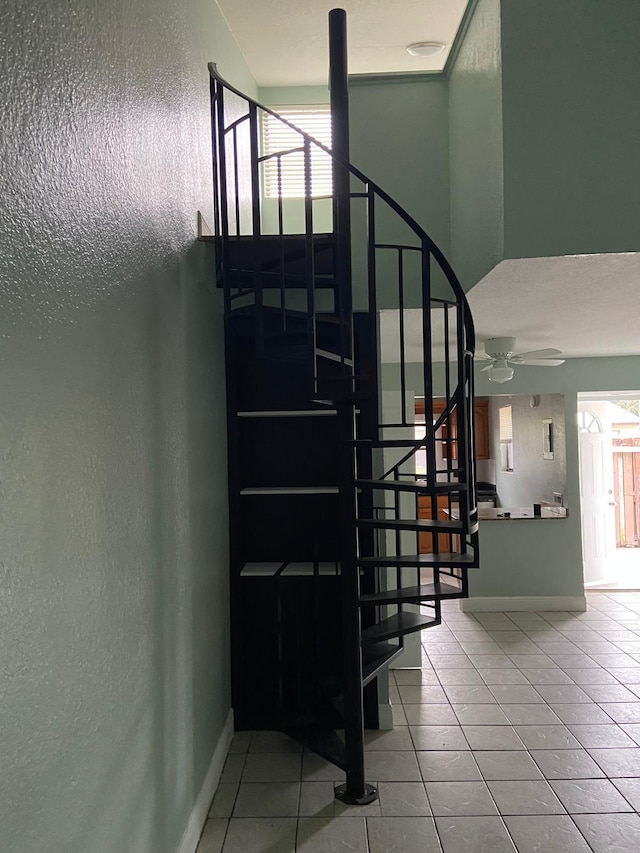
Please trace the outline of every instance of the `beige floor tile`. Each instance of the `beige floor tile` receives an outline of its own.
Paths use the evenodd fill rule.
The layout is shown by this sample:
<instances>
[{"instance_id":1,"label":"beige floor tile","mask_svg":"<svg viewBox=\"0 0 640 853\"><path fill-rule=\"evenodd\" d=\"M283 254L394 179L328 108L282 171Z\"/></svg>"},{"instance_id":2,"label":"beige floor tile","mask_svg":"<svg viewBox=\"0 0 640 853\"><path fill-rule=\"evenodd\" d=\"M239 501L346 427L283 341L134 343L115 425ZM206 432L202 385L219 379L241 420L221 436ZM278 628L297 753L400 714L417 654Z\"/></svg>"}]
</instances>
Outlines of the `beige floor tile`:
<instances>
[{"instance_id":1,"label":"beige floor tile","mask_svg":"<svg viewBox=\"0 0 640 853\"><path fill-rule=\"evenodd\" d=\"M426 781L475 781L481 779L480 772L471 751L419 751L417 755L422 777Z\"/></svg>"},{"instance_id":2,"label":"beige floor tile","mask_svg":"<svg viewBox=\"0 0 640 853\"><path fill-rule=\"evenodd\" d=\"M302 768L302 754L274 753L249 753L246 757L246 761L242 777L242 782L292 782L300 781Z\"/></svg>"},{"instance_id":3,"label":"beige floor tile","mask_svg":"<svg viewBox=\"0 0 640 853\"><path fill-rule=\"evenodd\" d=\"M511 835L517 846L518 853L541 853L541 851L557 851L561 853L591 853L591 849L569 816L555 815L546 815L542 816L505 816L504 821Z\"/></svg>"},{"instance_id":4,"label":"beige floor tile","mask_svg":"<svg viewBox=\"0 0 640 853\"><path fill-rule=\"evenodd\" d=\"M382 816L391 817L423 817L432 815L423 782L380 782L378 786L379 799Z\"/></svg>"},{"instance_id":5,"label":"beige floor tile","mask_svg":"<svg viewBox=\"0 0 640 853\"><path fill-rule=\"evenodd\" d=\"M497 814L496 806L486 782L426 782L425 785L431 808L434 816L469 816L492 815Z\"/></svg>"},{"instance_id":6,"label":"beige floor tile","mask_svg":"<svg viewBox=\"0 0 640 853\"><path fill-rule=\"evenodd\" d=\"M365 752L365 762L366 778L379 781L421 781L421 776L416 757L414 752L372 752Z\"/></svg>"},{"instance_id":7,"label":"beige floor tile","mask_svg":"<svg viewBox=\"0 0 640 853\"><path fill-rule=\"evenodd\" d=\"M211 819L206 822L203 833L197 848L197 853L219 853L222 851L229 821L226 819Z\"/></svg>"},{"instance_id":8,"label":"beige floor tile","mask_svg":"<svg viewBox=\"0 0 640 853\"><path fill-rule=\"evenodd\" d=\"M368 848L365 821L365 817L307 818L300 817L298 825L297 853L368 853Z\"/></svg>"},{"instance_id":9,"label":"beige floor tile","mask_svg":"<svg viewBox=\"0 0 640 853\"><path fill-rule=\"evenodd\" d=\"M539 781L491 781L487 783L501 815L554 814L561 814L566 812L548 782L541 780Z\"/></svg>"},{"instance_id":10,"label":"beige floor tile","mask_svg":"<svg viewBox=\"0 0 640 853\"><path fill-rule=\"evenodd\" d=\"M218 785L209 813L209 818L226 818L231 817L237 793L239 787L239 783L222 783Z\"/></svg>"},{"instance_id":11,"label":"beige floor tile","mask_svg":"<svg viewBox=\"0 0 640 853\"><path fill-rule=\"evenodd\" d=\"M236 798L233 817L253 818L270 817L296 817L298 813L298 804L300 792L300 782L264 782L260 783L241 783Z\"/></svg>"},{"instance_id":12,"label":"beige floor tile","mask_svg":"<svg viewBox=\"0 0 640 853\"><path fill-rule=\"evenodd\" d=\"M444 853L517 853L501 818L494 816L458 816L454 817L436 817L436 824L442 845Z\"/></svg>"},{"instance_id":13,"label":"beige floor tile","mask_svg":"<svg viewBox=\"0 0 640 853\"><path fill-rule=\"evenodd\" d=\"M232 818L229 822L226 838L221 853L275 853L295 853L296 847L296 828L297 822L295 818Z\"/></svg>"},{"instance_id":14,"label":"beige floor tile","mask_svg":"<svg viewBox=\"0 0 640 853\"><path fill-rule=\"evenodd\" d=\"M369 844L369 853L440 853L441 849L433 819L425 817L383 817L381 818L367 818L367 825Z\"/></svg>"}]
</instances>

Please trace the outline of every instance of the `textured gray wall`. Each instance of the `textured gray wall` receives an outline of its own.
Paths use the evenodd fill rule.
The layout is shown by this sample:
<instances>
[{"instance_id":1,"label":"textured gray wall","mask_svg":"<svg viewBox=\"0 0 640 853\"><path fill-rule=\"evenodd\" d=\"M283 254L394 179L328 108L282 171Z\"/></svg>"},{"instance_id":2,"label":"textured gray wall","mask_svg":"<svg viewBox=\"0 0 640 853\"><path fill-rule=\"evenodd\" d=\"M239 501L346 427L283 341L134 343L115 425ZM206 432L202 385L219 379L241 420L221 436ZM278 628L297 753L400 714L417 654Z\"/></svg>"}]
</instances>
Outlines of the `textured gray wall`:
<instances>
[{"instance_id":1,"label":"textured gray wall","mask_svg":"<svg viewBox=\"0 0 640 853\"><path fill-rule=\"evenodd\" d=\"M496 480L499 503L503 507L525 507L541 501L553 502L553 492L566 493L566 461L565 410L564 397L559 394L547 395L536 395L539 401L535 409L530 406L531 395L493 396L489 397L491 457L496 460ZM513 448L514 471L504 473L501 468L499 424L499 409L507 404L512 406ZM545 417L553 420L554 456L553 460L543 459L543 436L542 421Z\"/></svg>"},{"instance_id":2,"label":"textured gray wall","mask_svg":"<svg viewBox=\"0 0 640 853\"><path fill-rule=\"evenodd\" d=\"M217 60L224 74L246 89L254 86L216 6L204 0L94 3L25 0L0 7L2 133L0 137L0 531L0 621L2 636L0 755L0 849L6 853L175 853L230 708L224 381L220 298L210 288L209 250L194 241L197 208L210 214L211 180L207 60Z\"/></svg>"}]
</instances>

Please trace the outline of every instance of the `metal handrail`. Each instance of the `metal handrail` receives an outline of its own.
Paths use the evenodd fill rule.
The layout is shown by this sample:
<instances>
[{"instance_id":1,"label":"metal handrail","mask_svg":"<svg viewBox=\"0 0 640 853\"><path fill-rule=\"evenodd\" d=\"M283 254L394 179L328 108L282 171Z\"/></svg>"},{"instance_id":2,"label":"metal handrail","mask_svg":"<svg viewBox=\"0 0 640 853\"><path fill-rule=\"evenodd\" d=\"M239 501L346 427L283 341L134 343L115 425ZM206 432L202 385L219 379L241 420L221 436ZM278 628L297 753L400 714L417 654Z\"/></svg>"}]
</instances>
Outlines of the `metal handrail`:
<instances>
[{"instance_id":1,"label":"metal handrail","mask_svg":"<svg viewBox=\"0 0 640 853\"><path fill-rule=\"evenodd\" d=\"M468 336L467 349L473 353L475 346L475 332L466 295L455 273L443 253L427 233L412 216L405 211L396 201L375 182L350 163L343 161L334 155L331 149L294 125L273 110L240 91L219 74L216 63L210 62L208 66L210 76L220 84L251 105L274 117L295 131L309 143L322 150L364 184L373 189L374 193L382 200L407 224L427 247L445 274L456 295L468 310L464 314L465 331ZM406 247L418 249L420 247Z\"/></svg>"},{"instance_id":2,"label":"metal handrail","mask_svg":"<svg viewBox=\"0 0 640 853\"><path fill-rule=\"evenodd\" d=\"M278 162L289 153L302 152L305 157L305 210L306 256L310 267L305 273L308 300L307 313L311 320L314 310L313 276L309 277L314 242L311 223L311 201L307 159L312 146L324 152L365 186L366 192L349 192L350 198L367 198L370 219L369 254L370 293L375 304L375 260L372 255L378 248L398 251L400 297L402 309L402 251L418 252L422 253L423 327L425 370L425 381L431 374L431 318L429 314L433 300L430 291L430 274L428 268L431 256L444 274L456 299L456 304L446 300L434 300L443 304L456 305L459 333L463 332L463 339L458 345L458 382L452 390L447 370L445 397L448 405L434 424L431 417L425 431L425 438L416 440L416 449L405 455L405 461L422 446L426 447L429 458L428 470L435 470L435 452L433 438L436 432L458 406L460 412L464 411L462 426L473 418L472 408L463 406L469 395L464 393L464 386L474 378L466 373L467 356L473 355L475 344L475 333L466 295L445 256L421 226L389 194L357 168L336 156L331 149L278 114L240 91L221 76L215 63L209 63L210 75L215 84L229 90L248 105L248 113L234 120L230 125L218 124L218 129L225 135L231 132L234 138L234 150L236 154L236 130L243 121L255 119L259 109L292 129L303 142L302 146L274 154ZM378 242L373 235L373 200L376 196L409 228L420 241L419 246ZM471 429L462 429L459 438L459 450L464 453L471 436ZM259 156L255 141L252 137L252 160L257 165L266 161L270 156ZM445 361L449 362L448 317L445 311ZM403 353L400 367L404 406L405 362ZM262 302L262 290L256 286L255 290L257 302ZM240 225L236 187L236 227ZM284 295L283 274L281 270L281 291ZM282 212L279 206L278 213L281 226ZM469 455L467 468L473 464ZM403 323L403 311L401 311L401 328ZM257 184L257 173L252 180Z\"/></svg>"}]
</instances>

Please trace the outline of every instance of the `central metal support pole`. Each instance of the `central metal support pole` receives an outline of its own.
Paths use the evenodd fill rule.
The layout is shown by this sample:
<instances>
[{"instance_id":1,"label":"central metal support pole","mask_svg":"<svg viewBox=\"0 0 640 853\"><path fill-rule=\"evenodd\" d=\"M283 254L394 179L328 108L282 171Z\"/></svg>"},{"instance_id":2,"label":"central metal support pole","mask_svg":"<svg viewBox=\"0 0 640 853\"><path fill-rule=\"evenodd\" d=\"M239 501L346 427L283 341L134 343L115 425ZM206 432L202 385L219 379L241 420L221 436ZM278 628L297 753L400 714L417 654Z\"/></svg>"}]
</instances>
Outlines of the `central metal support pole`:
<instances>
[{"instance_id":1,"label":"central metal support pole","mask_svg":"<svg viewBox=\"0 0 640 853\"><path fill-rule=\"evenodd\" d=\"M355 439L356 435L353 367L348 371L344 361L341 365L341 379L337 405L340 449L340 485L339 504L341 587L343 617L344 705L346 784L336 787L335 797L348 804L367 804L377 799L377 790L364 781L364 720L362 680L361 632L359 598L360 591L356 526L357 514ZM333 160L334 230L336 241L336 310L340 319L340 352L343 358L353 361L353 310L352 303L350 174L348 168ZM329 14L330 94L333 156L343 163L349 163L349 124L346 13L341 9L334 9Z\"/></svg>"},{"instance_id":2,"label":"central metal support pole","mask_svg":"<svg viewBox=\"0 0 640 853\"><path fill-rule=\"evenodd\" d=\"M335 797L345 803L365 805L377 799L377 789L365 782L364 755L364 718L362 680L361 634L359 599L360 588L357 559L356 518L357 512L355 449L353 442L355 435L355 410L351 403L342 402L338 404L338 424L340 443L340 464L341 476L339 500L340 526L340 554L343 621L344 691L344 707L346 784L335 787Z\"/></svg>"},{"instance_id":3,"label":"central metal support pole","mask_svg":"<svg viewBox=\"0 0 640 853\"><path fill-rule=\"evenodd\" d=\"M336 290L336 310L340 317L341 341L341 353L352 358L352 294L351 271L351 207L349 170L338 161L349 163L349 112L346 13L341 9L335 9L329 12L329 81L332 130L333 172L333 226L336 239L336 276L338 284Z\"/></svg>"}]
</instances>

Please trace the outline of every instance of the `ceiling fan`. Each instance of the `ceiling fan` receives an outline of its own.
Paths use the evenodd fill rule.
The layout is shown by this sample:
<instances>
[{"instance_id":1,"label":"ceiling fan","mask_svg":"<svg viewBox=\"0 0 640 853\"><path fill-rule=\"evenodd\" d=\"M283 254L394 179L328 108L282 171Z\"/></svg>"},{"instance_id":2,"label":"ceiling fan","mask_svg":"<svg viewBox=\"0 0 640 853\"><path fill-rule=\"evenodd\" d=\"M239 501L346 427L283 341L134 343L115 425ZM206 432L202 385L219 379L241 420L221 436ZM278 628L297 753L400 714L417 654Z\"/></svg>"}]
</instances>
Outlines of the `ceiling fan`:
<instances>
[{"instance_id":1,"label":"ceiling fan","mask_svg":"<svg viewBox=\"0 0 640 853\"><path fill-rule=\"evenodd\" d=\"M481 373L489 371L488 380L498 383L503 383L512 379L515 370L509 364L519 364L535 366L558 366L564 363L564 359L559 359L555 356L561 355L561 351L554 348L549 348L521 353L515 353L516 338L512 337L488 338L484 343L487 359L480 358L476 361L481 364L487 362L481 369Z\"/></svg>"}]
</instances>

